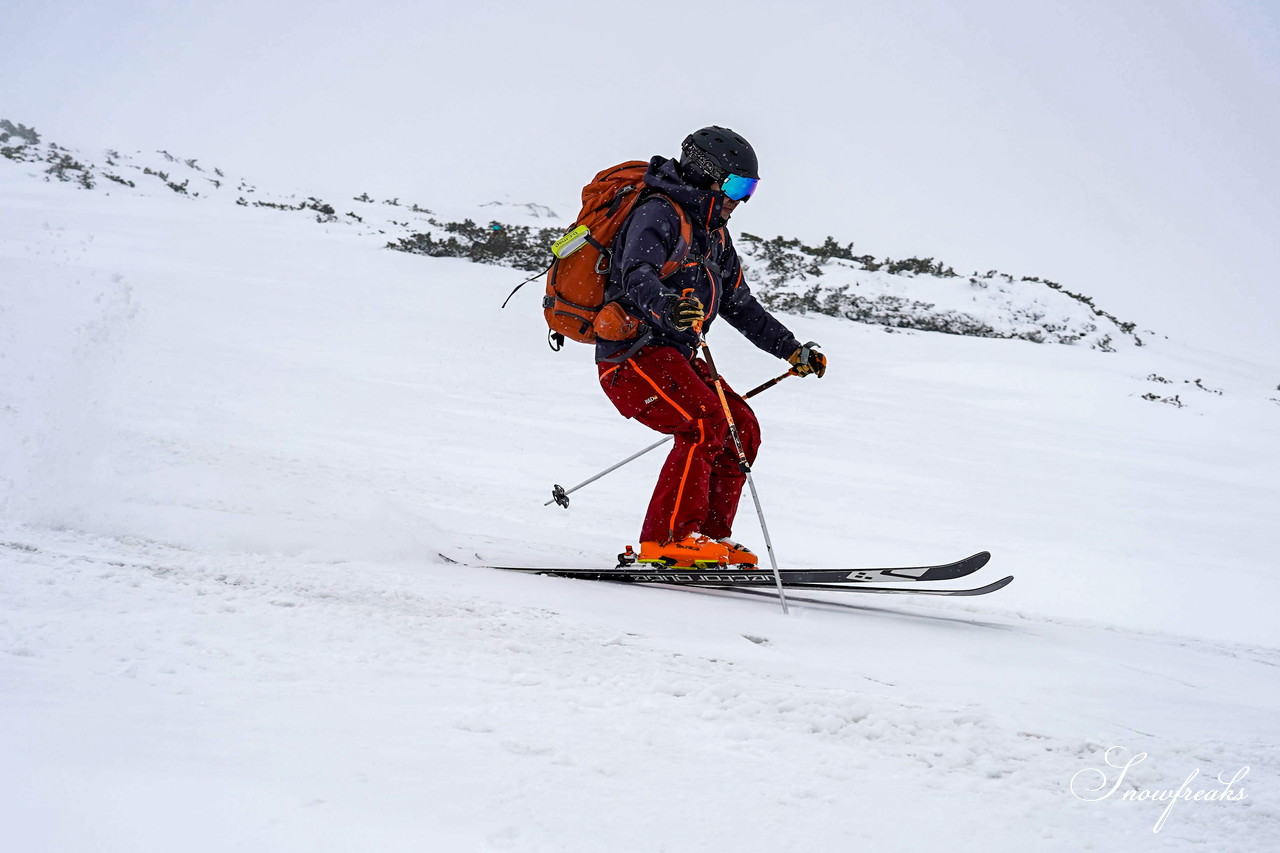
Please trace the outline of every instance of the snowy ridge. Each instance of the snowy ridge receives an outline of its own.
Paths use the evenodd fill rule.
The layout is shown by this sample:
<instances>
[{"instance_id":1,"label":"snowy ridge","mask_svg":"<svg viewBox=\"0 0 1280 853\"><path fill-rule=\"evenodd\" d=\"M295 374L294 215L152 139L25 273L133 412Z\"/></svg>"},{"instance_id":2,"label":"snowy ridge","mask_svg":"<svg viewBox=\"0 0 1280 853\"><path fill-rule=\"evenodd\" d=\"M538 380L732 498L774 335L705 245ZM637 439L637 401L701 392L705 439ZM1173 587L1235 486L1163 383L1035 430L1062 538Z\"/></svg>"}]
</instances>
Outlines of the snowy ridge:
<instances>
[{"instance_id":1,"label":"snowy ridge","mask_svg":"<svg viewBox=\"0 0 1280 853\"><path fill-rule=\"evenodd\" d=\"M853 244L841 245L829 238L822 247L805 246L801 241L742 234L739 244L753 288L771 309L794 313L820 313L884 327L888 331L919 330L980 337L1013 338L1039 343L1080 344L1103 351L1144 342L1133 325L1095 306L1091 298L1035 277L1018 278L995 271L964 276L934 259L882 259L853 253ZM482 225L464 215L459 219L398 198L378 201L364 193L339 202L262 191L243 178L228 179L222 170L162 151L146 156L107 150L99 161L73 149L42 140L34 130L5 119L0 125L0 155L44 170L29 174L93 189L130 190L146 196L166 191L194 198L234 199L236 205L298 212L323 224L340 223L361 234L388 238L387 248L434 256L466 257L474 261L536 271L546 267L550 245L569 223L546 205L492 202L480 206L475 215Z\"/></svg>"},{"instance_id":2,"label":"snowy ridge","mask_svg":"<svg viewBox=\"0 0 1280 853\"><path fill-rule=\"evenodd\" d=\"M1133 325L1097 307L1089 297L1066 290L1060 284L1035 277L1016 278L993 270L961 277L951 267L930 258L886 259L854 255L852 244L841 246L829 238L822 247L809 247L797 240L766 240L746 233L742 238L749 259L748 278L769 307L795 313L814 312L882 326L888 331L911 329L981 337L1021 339L1038 343L1081 344L1107 352L1125 344L1144 345Z\"/></svg>"},{"instance_id":3,"label":"snowy ridge","mask_svg":"<svg viewBox=\"0 0 1280 853\"><path fill-rule=\"evenodd\" d=\"M323 224L345 223L358 233L379 235L415 224L426 224L429 211L412 203L402 204L398 198L378 201L364 194L334 205L318 197L263 191L244 177L229 176L219 167L202 165L197 158L179 157L161 149L153 152L122 152L109 148L95 155L42 139L36 130L0 118L0 157L25 167L32 178L69 183L84 189L151 198L177 196L296 213Z\"/></svg>"}]
</instances>

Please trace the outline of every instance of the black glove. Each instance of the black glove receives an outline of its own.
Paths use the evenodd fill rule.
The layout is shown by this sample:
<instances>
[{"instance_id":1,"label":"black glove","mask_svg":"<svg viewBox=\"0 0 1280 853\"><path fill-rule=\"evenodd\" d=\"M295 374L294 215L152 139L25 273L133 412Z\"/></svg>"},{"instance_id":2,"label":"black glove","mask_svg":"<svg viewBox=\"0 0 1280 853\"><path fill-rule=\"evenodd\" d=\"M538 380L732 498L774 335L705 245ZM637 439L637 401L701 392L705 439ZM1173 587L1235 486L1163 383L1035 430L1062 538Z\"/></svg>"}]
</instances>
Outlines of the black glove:
<instances>
[{"instance_id":1,"label":"black glove","mask_svg":"<svg viewBox=\"0 0 1280 853\"><path fill-rule=\"evenodd\" d=\"M672 327L681 331L687 330L704 319L705 313L704 306L697 297L687 296L680 296L674 298L667 307L666 318Z\"/></svg>"},{"instance_id":2,"label":"black glove","mask_svg":"<svg viewBox=\"0 0 1280 853\"><path fill-rule=\"evenodd\" d=\"M825 373L827 362L826 356L817 350L818 344L811 341L798 348L787 360L793 365L791 373L801 377L811 374L816 374L820 379Z\"/></svg>"}]
</instances>

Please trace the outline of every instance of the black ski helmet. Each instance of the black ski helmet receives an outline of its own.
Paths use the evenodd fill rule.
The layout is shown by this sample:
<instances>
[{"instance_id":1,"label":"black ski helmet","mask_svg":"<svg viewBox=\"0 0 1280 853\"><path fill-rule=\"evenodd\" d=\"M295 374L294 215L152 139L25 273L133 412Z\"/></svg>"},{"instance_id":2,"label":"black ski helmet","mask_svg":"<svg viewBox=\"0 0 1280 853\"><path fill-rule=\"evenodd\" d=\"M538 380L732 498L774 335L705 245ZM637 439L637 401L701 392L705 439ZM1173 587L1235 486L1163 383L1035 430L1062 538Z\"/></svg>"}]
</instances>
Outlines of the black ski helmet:
<instances>
[{"instance_id":1,"label":"black ski helmet","mask_svg":"<svg viewBox=\"0 0 1280 853\"><path fill-rule=\"evenodd\" d=\"M721 181L731 173L749 178L759 179L757 157L751 145L733 130L718 126L709 126L696 131L685 138L682 145L681 167L691 167L708 176L713 183Z\"/></svg>"}]
</instances>

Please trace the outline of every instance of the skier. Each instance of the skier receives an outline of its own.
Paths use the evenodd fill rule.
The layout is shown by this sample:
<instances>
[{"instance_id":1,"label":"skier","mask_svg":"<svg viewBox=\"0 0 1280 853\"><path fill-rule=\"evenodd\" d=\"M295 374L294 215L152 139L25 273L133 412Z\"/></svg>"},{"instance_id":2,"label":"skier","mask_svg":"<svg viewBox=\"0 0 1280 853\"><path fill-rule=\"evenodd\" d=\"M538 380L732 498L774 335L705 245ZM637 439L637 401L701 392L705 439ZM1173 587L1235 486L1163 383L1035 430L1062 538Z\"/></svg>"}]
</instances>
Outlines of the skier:
<instances>
[{"instance_id":1,"label":"skier","mask_svg":"<svg viewBox=\"0 0 1280 853\"><path fill-rule=\"evenodd\" d=\"M614 240L606 298L646 321L649 330L636 341L597 341L596 357L601 387L621 414L676 439L658 478L641 530L639 561L689 567L723 564L756 565L755 553L729 538L745 479L708 362L697 357L698 334L721 316L759 348L791 363L794 375L825 375L826 357L800 341L752 296L726 225L736 207L750 199L759 181L757 156L749 143L729 128L710 126L691 133L683 142L679 160L656 156L650 160L644 193ZM748 463L754 463L760 442L759 424L748 403L721 381ZM678 203L693 226L688 255L680 268L663 280L658 271L677 252L681 218L672 205Z\"/></svg>"}]
</instances>

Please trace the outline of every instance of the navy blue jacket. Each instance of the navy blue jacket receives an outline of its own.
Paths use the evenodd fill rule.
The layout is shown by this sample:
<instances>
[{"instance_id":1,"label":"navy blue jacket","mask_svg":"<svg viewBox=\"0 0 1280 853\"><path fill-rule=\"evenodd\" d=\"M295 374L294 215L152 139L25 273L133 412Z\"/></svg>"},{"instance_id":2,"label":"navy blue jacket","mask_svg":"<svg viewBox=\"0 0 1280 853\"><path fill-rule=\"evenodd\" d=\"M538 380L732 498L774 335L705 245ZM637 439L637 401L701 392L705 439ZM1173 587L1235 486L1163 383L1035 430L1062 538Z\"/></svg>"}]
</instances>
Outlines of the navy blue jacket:
<instances>
[{"instance_id":1,"label":"navy blue jacket","mask_svg":"<svg viewBox=\"0 0 1280 853\"><path fill-rule=\"evenodd\" d=\"M682 206L692 225L691 247L684 266L664 280L659 279L659 269L675 252L680 232L678 215L666 199L655 195L639 202L615 238L606 301L618 301L628 312L649 326L640 339L622 342L597 341L596 361L614 360L640 345L672 346L689 358L697 347L697 333L675 329L666 318L670 303L689 287L706 308L704 335L720 315L759 348L780 358L788 358L800 345L794 335L756 300L745 281L739 259L722 217L723 194L693 187L682 178L676 161L659 156L652 158L645 179L646 185Z\"/></svg>"}]
</instances>

